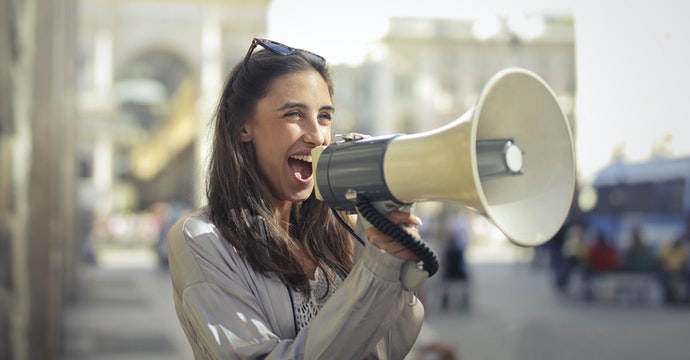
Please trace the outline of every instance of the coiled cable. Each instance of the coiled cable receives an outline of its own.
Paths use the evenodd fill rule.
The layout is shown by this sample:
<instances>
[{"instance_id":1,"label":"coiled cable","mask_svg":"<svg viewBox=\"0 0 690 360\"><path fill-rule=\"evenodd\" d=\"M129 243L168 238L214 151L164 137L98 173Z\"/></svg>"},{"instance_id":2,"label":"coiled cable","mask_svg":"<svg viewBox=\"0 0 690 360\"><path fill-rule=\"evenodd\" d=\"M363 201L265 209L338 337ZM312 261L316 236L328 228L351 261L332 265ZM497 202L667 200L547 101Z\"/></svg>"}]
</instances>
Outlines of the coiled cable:
<instances>
[{"instance_id":1,"label":"coiled cable","mask_svg":"<svg viewBox=\"0 0 690 360\"><path fill-rule=\"evenodd\" d=\"M438 259L435 253L426 243L407 232L400 226L394 223L377 210L365 196L358 195L355 204L358 211L366 220L385 234L391 237L396 241L404 246L418 256L423 263L423 267L428 273L430 278L438 271L439 265Z\"/></svg>"}]
</instances>

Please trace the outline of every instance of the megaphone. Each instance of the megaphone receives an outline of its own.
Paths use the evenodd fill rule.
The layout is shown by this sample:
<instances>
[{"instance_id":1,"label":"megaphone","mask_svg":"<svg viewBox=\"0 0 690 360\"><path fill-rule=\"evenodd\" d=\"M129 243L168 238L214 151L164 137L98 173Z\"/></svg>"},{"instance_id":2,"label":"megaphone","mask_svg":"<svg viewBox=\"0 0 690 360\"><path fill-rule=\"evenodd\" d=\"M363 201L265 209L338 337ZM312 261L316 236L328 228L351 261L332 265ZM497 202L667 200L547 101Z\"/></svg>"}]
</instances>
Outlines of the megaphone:
<instances>
[{"instance_id":1,"label":"megaphone","mask_svg":"<svg viewBox=\"0 0 690 360\"><path fill-rule=\"evenodd\" d=\"M488 81L473 108L455 120L440 128L422 133L355 138L312 150L312 164L315 177L315 196L337 210L352 210L359 195L375 202L388 201L400 204L411 204L427 201L455 201L475 210L489 219L514 243L524 246L537 246L552 238L562 225L570 209L575 185L575 169L572 133L566 118L552 91L544 80L529 70L518 68L508 68L499 72Z\"/></svg>"}]
</instances>

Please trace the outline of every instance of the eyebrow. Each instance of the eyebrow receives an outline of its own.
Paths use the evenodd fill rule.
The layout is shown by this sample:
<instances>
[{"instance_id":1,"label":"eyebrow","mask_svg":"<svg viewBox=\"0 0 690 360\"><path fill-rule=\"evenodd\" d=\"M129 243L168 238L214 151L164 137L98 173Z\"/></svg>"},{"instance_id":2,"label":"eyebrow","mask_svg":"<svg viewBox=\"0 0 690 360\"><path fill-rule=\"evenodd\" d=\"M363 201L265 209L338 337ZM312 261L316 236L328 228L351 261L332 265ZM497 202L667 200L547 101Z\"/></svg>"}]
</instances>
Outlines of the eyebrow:
<instances>
[{"instance_id":1,"label":"eyebrow","mask_svg":"<svg viewBox=\"0 0 690 360\"><path fill-rule=\"evenodd\" d=\"M305 104L296 102L288 102L283 105L276 110L281 111L287 109L296 107L304 109L308 107ZM330 105L325 105L327 106L323 106L318 110L322 111L325 110L333 112L335 112L335 108L334 107Z\"/></svg>"}]
</instances>

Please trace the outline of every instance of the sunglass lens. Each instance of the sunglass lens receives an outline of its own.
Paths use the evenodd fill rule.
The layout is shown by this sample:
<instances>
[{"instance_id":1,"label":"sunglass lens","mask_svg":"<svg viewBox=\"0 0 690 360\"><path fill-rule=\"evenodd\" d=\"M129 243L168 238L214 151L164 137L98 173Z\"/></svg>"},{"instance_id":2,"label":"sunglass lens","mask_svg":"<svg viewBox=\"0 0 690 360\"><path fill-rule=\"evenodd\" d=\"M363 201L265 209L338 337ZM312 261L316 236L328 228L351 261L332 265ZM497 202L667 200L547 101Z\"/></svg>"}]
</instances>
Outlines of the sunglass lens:
<instances>
[{"instance_id":1,"label":"sunglass lens","mask_svg":"<svg viewBox=\"0 0 690 360\"><path fill-rule=\"evenodd\" d=\"M298 51L314 61L317 61L325 63L327 61L321 56L306 50L302 50L293 48L283 44L266 39L254 39L254 44L258 44L267 49L277 54L288 55ZM250 48L247 58L253 49L254 48Z\"/></svg>"},{"instance_id":2,"label":"sunglass lens","mask_svg":"<svg viewBox=\"0 0 690 360\"><path fill-rule=\"evenodd\" d=\"M302 51L302 53L312 60L319 62L326 62L325 58L322 57L322 56L306 51Z\"/></svg>"},{"instance_id":3,"label":"sunglass lens","mask_svg":"<svg viewBox=\"0 0 690 360\"><path fill-rule=\"evenodd\" d=\"M262 45L277 53L283 54L286 55L290 54L294 51L293 49L278 43L264 41L266 42L262 42Z\"/></svg>"}]
</instances>

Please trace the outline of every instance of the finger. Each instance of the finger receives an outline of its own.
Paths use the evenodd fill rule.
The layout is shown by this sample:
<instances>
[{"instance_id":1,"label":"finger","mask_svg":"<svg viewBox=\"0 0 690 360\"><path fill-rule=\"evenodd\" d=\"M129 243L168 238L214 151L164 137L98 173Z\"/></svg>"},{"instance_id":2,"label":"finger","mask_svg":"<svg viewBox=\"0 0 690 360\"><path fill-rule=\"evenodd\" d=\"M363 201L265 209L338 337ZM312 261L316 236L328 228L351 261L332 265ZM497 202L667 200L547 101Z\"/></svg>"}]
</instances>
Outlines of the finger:
<instances>
[{"instance_id":1,"label":"finger","mask_svg":"<svg viewBox=\"0 0 690 360\"><path fill-rule=\"evenodd\" d=\"M419 260L419 257L411 251L406 249L403 249L405 250L392 254L392 255L398 258L406 260Z\"/></svg>"},{"instance_id":2,"label":"finger","mask_svg":"<svg viewBox=\"0 0 690 360\"><path fill-rule=\"evenodd\" d=\"M399 217L408 221L413 221L413 223L405 222L397 224L399 226L406 232L417 239L422 239L416 224L414 224L415 220L414 216L410 217L406 215L402 215ZM381 230L373 226L369 228L366 231L368 239L369 238L371 242L375 237L385 237L390 240L378 240L381 241L394 241L388 235L384 234Z\"/></svg>"},{"instance_id":3,"label":"finger","mask_svg":"<svg viewBox=\"0 0 690 360\"><path fill-rule=\"evenodd\" d=\"M402 245L396 242L387 242L382 244L376 245L373 241L372 243L378 248L394 256L402 259L413 260L417 260L418 256L408 249Z\"/></svg>"},{"instance_id":4,"label":"finger","mask_svg":"<svg viewBox=\"0 0 690 360\"><path fill-rule=\"evenodd\" d=\"M387 216L391 221L397 224L409 224L415 226L421 226L422 222L420 218L411 213L407 212L397 211L393 211L389 213L388 212Z\"/></svg>"},{"instance_id":5,"label":"finger","mask_svg":"<svg viewBox=\"0 0 690 360\"><path fill-rule=\"evenodd\" d=\"M401 244L389 236L372 227L367 232L368 238L370 243L380 249L398 258L409 260L418 260L418 256ZM410 228L409 231L417 231ZM414 232L412 235L415 236Z\"/></svg>"}]
</instances>

